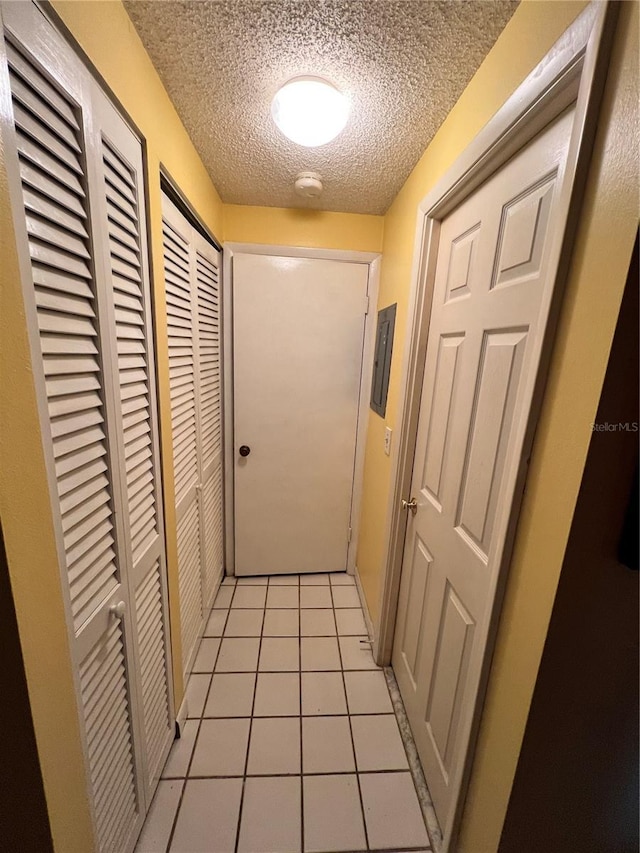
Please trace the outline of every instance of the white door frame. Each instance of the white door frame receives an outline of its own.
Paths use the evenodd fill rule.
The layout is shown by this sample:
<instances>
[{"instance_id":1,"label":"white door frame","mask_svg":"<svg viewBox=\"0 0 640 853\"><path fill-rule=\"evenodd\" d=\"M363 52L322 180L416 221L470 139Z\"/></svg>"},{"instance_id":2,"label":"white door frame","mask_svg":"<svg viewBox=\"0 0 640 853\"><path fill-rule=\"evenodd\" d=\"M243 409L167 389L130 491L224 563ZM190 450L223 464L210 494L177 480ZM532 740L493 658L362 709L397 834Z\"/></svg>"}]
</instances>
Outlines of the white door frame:
<instances>
[{"instance_id":1,"label":"white door frame","mask_svg":"<svg viewBox=\"0 0 640 853\"><path fill-rule=\"evenodd\" d=\"M378 665L390 665L393 645L406 531L406 513L401 508L401 499L409 499L416 440L440 227L440 222L483 182L573 102L576 106L567 158L566 179L557 205L561 220L566 219L566 228L555 235L550 251L550 269L557 269L554 296L511 508L504 508L508 518L502 562L496 583L495 604L488 628L482 675L464 772L459 784L458 807L443 832L442 853L453 849L480 717L519 512L537 421L541 406L557 320L573 242L607 68L609 51L615 28L616 4L593 1L580 15L419 204L410 287L409 322L403 360L398 436L392 459L392 475L385 536L385 561L380 588L380 615L375 626L374 653Z\"/></svg>"},{"instance_id":2,"label":"white door frame","mask_svg":"<svg viewBox=\"0 0 640 853\"><path fill-rule=\"evenodd\" d=\"M347 572L354 575L359 531L369 402L373 368L373 359L376 333L380 259L379 253L229 242L223 248L222 307L223 348L222 359L224 414L223 442L224 454L225 536L225 572L229 577L235 574L234 461L233 356L233 279L232 258L235 253L327 260L368 265L368 289L369 308L366 316L363 349L362 371L360 380L355 462L351 510L351 537L347 554Z\"/></svg>"}]
</instances>

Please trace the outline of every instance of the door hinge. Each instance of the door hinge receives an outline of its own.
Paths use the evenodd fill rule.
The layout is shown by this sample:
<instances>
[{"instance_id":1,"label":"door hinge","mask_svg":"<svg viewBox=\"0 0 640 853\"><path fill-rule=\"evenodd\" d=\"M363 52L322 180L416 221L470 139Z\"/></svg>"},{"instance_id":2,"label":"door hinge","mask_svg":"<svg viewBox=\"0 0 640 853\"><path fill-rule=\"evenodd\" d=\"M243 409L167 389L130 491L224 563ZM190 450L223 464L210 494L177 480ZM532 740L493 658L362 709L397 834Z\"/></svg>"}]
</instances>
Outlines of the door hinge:
<instances>
[{"instance_id":1,"label":"door hinge","mask_svg":"<svg viewBox=\"0 0 640 853\"><path fill-rule=\"evenodd\" d=\"M352 537L352 529L351 525L348 529L348 541L350 544Z\"/></svg>"},{"instance_id":2,"label":"door hinge","mask_svg":"<svg viewBox=\"0 0 640 853\"><path fill-rule=\"evenodd\" d=\"M366 316L369 312L370 298L367 294L367 296L365 296L365 308L364 312Z\"/></svg>"}]
</instances>

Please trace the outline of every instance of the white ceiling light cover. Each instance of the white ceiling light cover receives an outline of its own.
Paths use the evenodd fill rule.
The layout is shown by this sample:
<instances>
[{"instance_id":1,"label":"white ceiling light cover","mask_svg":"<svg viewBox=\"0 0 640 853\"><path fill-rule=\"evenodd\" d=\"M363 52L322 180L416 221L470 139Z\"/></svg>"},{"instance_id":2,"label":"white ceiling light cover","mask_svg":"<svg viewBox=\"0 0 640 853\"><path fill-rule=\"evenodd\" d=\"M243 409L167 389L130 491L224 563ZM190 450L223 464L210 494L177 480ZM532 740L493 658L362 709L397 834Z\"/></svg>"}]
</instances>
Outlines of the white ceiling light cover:
<instances>
[{"instance_id":1,"label":"white ceiling light cover","mask_svg":"<svg viewBox=\"0 0 640 853\"><path fill-rule=\"evenodd\" d=\"M304 77L294 79L285 84L275 95L271 108L273 118L277 126L284 135L297 144L307 147L317 147L332 141L344 128L348 119L350 107L348 99L334 86L324 79L315 77Z\"/></svg>"}]
</instances>

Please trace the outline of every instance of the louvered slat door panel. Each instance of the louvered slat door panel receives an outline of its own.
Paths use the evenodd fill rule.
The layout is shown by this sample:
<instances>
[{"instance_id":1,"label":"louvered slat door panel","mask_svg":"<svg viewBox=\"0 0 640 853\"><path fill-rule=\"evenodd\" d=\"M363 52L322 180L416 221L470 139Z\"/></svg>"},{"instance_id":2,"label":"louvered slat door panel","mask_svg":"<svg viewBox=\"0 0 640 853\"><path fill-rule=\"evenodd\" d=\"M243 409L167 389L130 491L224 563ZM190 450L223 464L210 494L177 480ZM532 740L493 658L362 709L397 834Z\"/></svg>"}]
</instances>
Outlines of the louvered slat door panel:
<instances>
[{"instance_id":1,"label":"louvered slat door panel","mask_svg":"<svg viewBox=\"0 0 640 853\"><path fill-rule=\"evenodd\" d=\"M61 71L65 46L47 31L45 58L56 56L58 76L67 80L74 99L67 97L62 82L54 84L37 63L12 44L6 42L20 179L31 268L31 291L25 294L40 346L41 366L34 361L34 373L41 378L47 408L43 415L43 435L50 467L53 509L71 624L71 651L76 667L78 695L97 847L103 853L131 849L141 818L137 789L130 684L128 680L126 623L111 615L109 607L127 594L122 582L120 528L116 519L118 486L114 478L112 433L105 370L109 369L102 312L99 308L90 224L82 114L89 89L72 67L75 57L69 47L68 66ZM20 3L5 11L27 38L33 29L46 27L40 13Z\"/></svg>"},{"instance_id":2,"label":"louvered slat door panel","mask_svg":"<svg viewBox=\"0 0 640 853\"><path fill-rule=\"evenodd\" d=\"M148 765L155 770L164 758L164 748L166 741L166 730L171 721L171 714L167 690L163 602L160 571L160 562L156 561L136 591L135 603L139 641L140 673L143 702L144 724L146 736Z\"/></svg>"},{"instance_id":3,"label":"louvered slat door panel","mask_svg":"<svg viewBox=\"0 0 640 853\"><path fill-rule=\"evenodd\" d=\"M164 241L165 279L167 298L168 341L172 422L175 488L177 503L198 483L198 464L196 440L196 422L194 333L189 246L182 236L165 219L163 231Z\"/></svg>"},{"instance_id":4,"label":"louvered slat door panel","mask_svg":"<svg viewBox=\"0 0 640 853\"><path fill-rule=\"evenodd\" d=\"M199 525L199 505L197 501L192 501L178 522L177 527L180 607L183 666L187 668L201 630L203 610L201 575L201 549Z\"/></svg>"},{"instance_id":5,"label":"louvered slat door panel","mask_svg":"<svg viewBox=\"0 0 640 853\"><path fill-rule=\"evenodd\" d=\"M112 502L108 465L98 323L91 257L89 247L80 132L75 110L33 65L8 44L12 93L14 97L17 142L21 172L28 170L28 182L23 178L23 191L55 467L72 613L76 632L118 584ZM68 195L56 192L70 167L76 180ZM55 133L46 126L52 112L59 122ZM33 147L33 156L25 153L29 145ZM38 161L47 161L46 171Z\"/></svg>"},{"instance_id":6,"label":"louvered slat door panel","mask_svg":"<svg viewBox=\"0 0 640 853\"><path fill-rule=\"evenodd\" d=\"M204 539L204 556L205 594L209 605L223 571L223 489L222 464L213 469L202 489Z\"/></svg>"},{"instance_id":7,"label":"louvered slat door panel","mask_svg":"<svg viewBox=\"0 0 640 853\"><path fill-rule=\"evenodd\" d=\"M221 452L221 385L220 362L220 321L218 268L199 251L196 251L196 262L198 314L199 376L200 381L199 396L201 411L201 434L203 469L212 463Z\"/></svg>"},{"instance_id":8,"label":"louvered slat door panel","mask_svg":"<svg viewBox=\"0 0 640 853\"><path fill-rule=\"evenodd\" d=\"M140 247L138 199L135 177L130 167L104 138L102 152L105 185L114 191L106 195L109 249L111 264L120 396L122 410L127 493L132 556L134 566L158 535L150 403L148 349L150 336L146 326Z\"/></svg>"},{"instance_id":9,"label":"louvered slat door panel","mask_svg":"<svg viewBox=\"0 0 640 853\"><path fill-rule=\"evenodd\" d=\"M200 405L202 484L203 585L206 604L210 603L223 569L223 518L221 385L219 253L197 233L194 237L196 248L195 256L196 270L198 327L198 396Z\"/></svg>"},{"instance_id":10,"label":"louvered slat door panel","mask_svg":"<svg viewBox=\"0 0 640 853\"><path fill-rule=\"evenodd\" d=\"M95 813L100 850L109 853L123 849L134 827L136 819L136 805L133 751L123 636L120 621L114 620L105 637L101 637L80 665L79 679L83 708Z\"/></svg>"}]
</instances>

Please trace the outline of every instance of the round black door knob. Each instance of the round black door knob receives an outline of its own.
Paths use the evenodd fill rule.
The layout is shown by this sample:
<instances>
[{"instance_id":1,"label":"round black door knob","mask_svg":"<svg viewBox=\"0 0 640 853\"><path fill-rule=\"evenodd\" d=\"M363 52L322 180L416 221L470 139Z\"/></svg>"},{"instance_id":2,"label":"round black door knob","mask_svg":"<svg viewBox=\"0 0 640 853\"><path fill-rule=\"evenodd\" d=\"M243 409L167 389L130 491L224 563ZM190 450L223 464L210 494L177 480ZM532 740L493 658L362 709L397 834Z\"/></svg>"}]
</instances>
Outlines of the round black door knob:
<instances>
[{"instance_id":1,"label":"round black door knob","mask_svg":"<svg viewBox=\"0 0 640 853\"><path fill-rule=\"evenodd\" d=\"M239 452L242 457L247 457L250 453L251 451L249 446L243 445L239 447Z\"/></svg>"}]
</instances>

